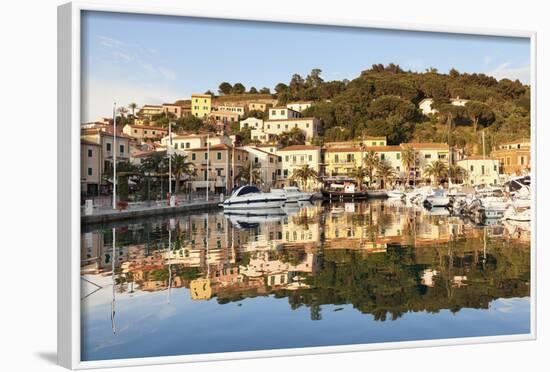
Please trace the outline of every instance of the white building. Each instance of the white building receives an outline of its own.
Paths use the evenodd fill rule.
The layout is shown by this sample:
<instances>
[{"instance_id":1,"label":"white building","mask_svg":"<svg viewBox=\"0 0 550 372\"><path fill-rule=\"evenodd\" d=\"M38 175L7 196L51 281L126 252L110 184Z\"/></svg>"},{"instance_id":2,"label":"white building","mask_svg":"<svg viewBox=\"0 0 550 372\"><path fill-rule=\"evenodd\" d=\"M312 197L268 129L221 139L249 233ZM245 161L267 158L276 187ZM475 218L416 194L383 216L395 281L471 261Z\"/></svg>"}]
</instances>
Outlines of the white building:
<instances>
[{"instance_id":1,"label":"white building","mask_svg":"<svg viewBox=\"0 0 550 372\"><path fill-rule=\"evenodd\" d=\"M434 108L433 107L433 102L434 102L433 98L426 98L419 102L419 108L425 116L426 115L432 115L437 113L439 111ZM461 98L457 96L456 98L451 98L450 100L450 104L456 106L465 106L465 105L469 100L465 99L461 99Z\"/></svg>"},{"instance_id":2,"label":"white building","mask_svg":"<svg viewBox=\"0 0 550 372\"><path fill-rule=\"evenodd\" d=\"M468 172L465 181L465 182L473 185L495 185L500 183L499 176L499 163L498 159L480 156L472 156L458 161L457 164Z\"/></svg>"},{"instance_id":3,"label":"white building","mask_svg":"<svg viewBox=\"0 0 550 372\"><path fill-rule=\"evenodd\" d=\"M312 102L308 101L297 101L299 102L295 102L289 103L286 105L286 107L300 113L306 109L312 106Z\"/></svg>"},{"instance_id":4,"label":"white building","mask_svg":"<svg viewBox=\"0 0 550 372\"><path fill-rule=\"evenodd\" d=\"M281 174L281 166L278 155L266 151L254 146L244 146L243 149L247 151L249 155L249 158L253 165L260 169L260 176L262 180L262 184L266 186L270 187L275 185L279 175Z\"/></svg>"},{"instance_id":5,"label":"white building","mask_svg":"<svg viewBox=\"0 0 550 372\"><path fill-rule=\"evenodd\" d=\"M294 110L286 107L274 107L270 109L269 110L269 120L276 120L289 119L298 118L301 116L300 112Z\"/></svg>"}]
</instances>

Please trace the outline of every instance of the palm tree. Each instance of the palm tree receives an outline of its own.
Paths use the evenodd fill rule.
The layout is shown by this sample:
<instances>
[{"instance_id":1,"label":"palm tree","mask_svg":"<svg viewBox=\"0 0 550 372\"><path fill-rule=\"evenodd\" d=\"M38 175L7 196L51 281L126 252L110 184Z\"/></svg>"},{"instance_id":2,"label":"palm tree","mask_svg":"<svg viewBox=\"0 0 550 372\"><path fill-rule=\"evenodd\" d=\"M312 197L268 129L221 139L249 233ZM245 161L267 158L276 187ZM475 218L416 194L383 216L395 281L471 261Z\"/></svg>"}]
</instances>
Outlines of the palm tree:
<instances>
[{"instance_id":1,"label":"palm tree","mask_svg":"<svg viewBox=\"0 0 550 372\"><path fill-rule=\"evenodd\" d=\"M124 116L128 113L128 109L126 107L122 106L117 109L118 113L120 113L122 117L126 117Z\"/></svg>"},{"instance_id":2,"label":"palm tree","mask_svg":"<svg viewBox=\"0 0 550 372\"><path fill-rule=\"evenodd\" d=\"M447 175L448 171L448 167L446 163L440 160L436 161L431 163L427 165L424 169L425 174L429 176L430 176L433 181L438 180L439 183L441 179Z\"/></svg>"},{"instance_id":3,"label":"palm tree","mask_svg":"<svg viewBox=\"0 0 550 372\"><path fill-rule=\"evenodd\" d=\"M250 161L249 161L244 164L244 166L240 168L236 176L236 179L244 183L257 184L261 183L262 181L259 167L254 164Z\"/></svg>"},{"instance_id":4,"label":"palm tree","mask_svg":"<svg viewBox=\"0 0 550 372\"><path fill-rule=\"evenodd\" d=\"M407 175L406 178L406 185L408 186L410 178L410 172L411 168L415 165L416 161L416 157L415 152L413 148L409 146L405 146L401 153L401 160L406 170Z\"/></svg>"},{"instance_id":5,"label":"palm tree","mask_svg":"<svg viewBox=\"0 0 550 372\"><path fill-rule=\"evenodd\" d=\"M357 166L359 167L356 167L351 171L349 175L355 179L359 187L359 190L362 190L365 177L367 176L367 172L365 167L361 166Z\"/></svg>"},{"instance_id":6,"label":"palm tree","mask_svg":"<svg viewBox=\"0 0 550 372\"><path fill-rule=\"evenodd\" d=\"M366 172L368 176L369 182L369 187L371 187L373 180L373 174L380 162L379 158L378 157L375 152L371 150L366 153L363 162L365 166Z\"/></svg>"},{"instance_id":7,"label":"palm tree","mask_svg":"<svg viewBox=\"0 0 550 372\"><path fill-rule=\"evenodd\" d=\"M376 172L376 176L380 179L382 180L381 187L383 183L384 188L385 187L389 181L393 181L393 180L396 176L396 172L394 168L389 163L385 161L381 161L378 166Z\"/></svg>"},{"instance_id":8,"label":"palm tree","mask_svg":"<svg viewBox=\"0 0 550 372\"><path fill-rule=\"evenodd\" d=\"M180 183L182 175L187 175L189 176L196 175L196 169L193 168L193 164L187 161L187 156L179 154L172 154L172 171L174 175L176 181L176 185L175 189L176 193L180 190Z\"/></svg>"},{"instance_id":9,"label":"palm tree","mask_svg":"<svg viewBox=\"0 0 550 372\"><path fill-rule=\"evenodd\" d=\"M135 109L137 108L137 104L133 102L129 104L128 107L132 112L132 116L135 116Z\"/></svg>"},{"instance_id":10,"label":"palm tree","mask_svg":"<svg viewBox=\"0 0 550 372\"><path fill-rule=\"evenodd\" d=\"M453 182L458 183L462 183L468 175L468 171L462 167L457 165L451 165L449 168L449 174Z\"/></svg>"},{"instance_id":11,"label":"palm tree","mask_svg":"<svg viewBox=\"0 0 550 372\"><path fill-rule=\"evenodd\" d=\"M299 180L302 184L302 189L307 189L308 184L308 180L312 179L314 180L318 180L319 178L318 172L316 171L307 164L299 168L294 169L294 170L291 176L291 180L295 181Z\"/></svg>"}]
</instances>

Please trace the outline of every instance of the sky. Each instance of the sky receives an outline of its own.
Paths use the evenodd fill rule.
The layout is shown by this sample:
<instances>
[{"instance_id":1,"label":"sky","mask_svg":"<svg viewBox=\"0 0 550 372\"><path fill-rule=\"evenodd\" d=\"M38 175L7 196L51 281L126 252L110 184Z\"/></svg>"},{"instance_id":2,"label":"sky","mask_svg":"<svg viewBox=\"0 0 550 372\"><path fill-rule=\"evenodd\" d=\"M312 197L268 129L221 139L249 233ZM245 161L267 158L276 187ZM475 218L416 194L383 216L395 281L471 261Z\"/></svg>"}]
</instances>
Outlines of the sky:
<instances>
[{"instance_id":1,"label":"sky","mask_svg":"<svg viewBox=\"0 0 550 372\"><path fill-rule=\"evenodd\" d=\"M376 63L388 64L392 62L400 65L403 69L421 72L432 66L445 73L454 67L461 72L488 74L498 79L507 78L529 84L530 72L530 44L527 38L480 36L343 27L300 25L277 23L219 20L195 18L98 12L84 12L82 19L82 121L87 122L112 115L113 102L126 106L131 102L139 104L158 104L189 98L192 93L217 92L220 82L243 83L247 89L253 86L259 89L265 86L273 89L278 82L288 83L294 72L304 77L314 68L321 68L323 80L353 79Z\"/></svg>"}]
</instances>

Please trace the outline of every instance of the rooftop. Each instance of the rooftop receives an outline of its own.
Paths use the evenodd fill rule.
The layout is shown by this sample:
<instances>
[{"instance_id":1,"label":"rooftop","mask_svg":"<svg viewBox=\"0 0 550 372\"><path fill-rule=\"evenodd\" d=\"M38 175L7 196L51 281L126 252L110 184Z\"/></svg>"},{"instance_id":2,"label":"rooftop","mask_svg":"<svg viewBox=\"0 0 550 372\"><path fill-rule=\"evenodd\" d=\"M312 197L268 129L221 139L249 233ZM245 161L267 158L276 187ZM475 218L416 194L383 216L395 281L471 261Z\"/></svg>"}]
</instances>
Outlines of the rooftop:
<instances>
[{"instance_id":1,"label":"rooftop","mask_svg":"<svg viewBox=\"0 0 550 372\"><path fill-rule=\"evenodd\" d=\"M414 149L441 149L448 150L448 144L444 143L403 143L402 142L401 147L410 147Z\"/></svg>"},{"instance_id":2,"label":"rooftop","mask_svg":"<svg viewBox=\"0 0 550 372\"><path fill-rule=\"evenodd\" d=\"M309 150L320 150L320 148L319 146L307 145L293 145L277 150L280 151L290 151Z\"/></svg>"},{"instance_id":3,"label":"rooftop","mask_svg":"<svg viewBox=\"0 0 550 372\"><path fill-rule=\"evenodd\" d=\"M299 118L280 119L275 119L265 120L265 122L282 122L286 121L290 122L301 121L309 120L313 120L316 118L314 117L301 117Z\"/></svg>"}]
</instances>

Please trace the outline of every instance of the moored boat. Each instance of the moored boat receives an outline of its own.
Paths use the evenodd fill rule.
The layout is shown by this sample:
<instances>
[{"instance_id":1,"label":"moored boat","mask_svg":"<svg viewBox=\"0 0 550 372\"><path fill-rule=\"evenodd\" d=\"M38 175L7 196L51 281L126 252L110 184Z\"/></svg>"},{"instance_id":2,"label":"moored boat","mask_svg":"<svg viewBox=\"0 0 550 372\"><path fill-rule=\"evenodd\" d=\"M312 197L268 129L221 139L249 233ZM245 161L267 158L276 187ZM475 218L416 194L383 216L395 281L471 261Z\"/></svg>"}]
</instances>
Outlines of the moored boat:
<instances>
[{"instance_id":1,"label":"moored boat","mask_svg":"<svg viewBox=\"0 0 550 372\"><path fill-rule=\"evenodd\" d=\"M248 185L241 187L234 191L232 195L222 203L224 210L245 209L260 209L281 208L287 200L285 195L278 193L265 193L259 190L256 186Z\"/></svg>"},{"instance_id":2,"label":"moored boat","mask_svg":"<svg viewBox=\"0 0 550 372\"><path fill-rule=\"evenodd\" d=\"M367 199L367 191L355 191L355 184L346 184L344 185L331 185L331 188L327 190L322 190L323 197L329 199L334 199L338 200L341 199Z\"/></svg>"}]
</instances>

